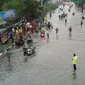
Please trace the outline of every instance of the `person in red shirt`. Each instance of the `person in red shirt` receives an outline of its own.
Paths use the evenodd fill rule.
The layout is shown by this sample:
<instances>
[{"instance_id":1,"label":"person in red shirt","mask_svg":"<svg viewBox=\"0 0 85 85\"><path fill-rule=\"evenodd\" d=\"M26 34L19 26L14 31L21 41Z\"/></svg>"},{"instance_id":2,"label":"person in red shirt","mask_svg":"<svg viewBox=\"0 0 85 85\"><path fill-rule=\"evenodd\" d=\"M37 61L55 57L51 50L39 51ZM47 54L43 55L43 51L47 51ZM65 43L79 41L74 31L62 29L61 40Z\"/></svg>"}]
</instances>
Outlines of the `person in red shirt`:
<instances>
[{"instance_id":1,"label":"person in red shirt","mask_svg":"<svg viewBox=\"0 0 85 85\"><path fill-rule=\"evenodd\" d=\"M37 24L36 21L32 21L32 23L31 23L34 28L38 25Z\"/></svg>"},{"instance_id":2,"label":"person in red shirt","mask_svg":"<svg viewBox=\"0 0 85 85\"><path fill-rule=\"evenodd\" d=\"M19 34L19 41L21 42L23 39L22 34Z\"/></svg>"}]
</instances>

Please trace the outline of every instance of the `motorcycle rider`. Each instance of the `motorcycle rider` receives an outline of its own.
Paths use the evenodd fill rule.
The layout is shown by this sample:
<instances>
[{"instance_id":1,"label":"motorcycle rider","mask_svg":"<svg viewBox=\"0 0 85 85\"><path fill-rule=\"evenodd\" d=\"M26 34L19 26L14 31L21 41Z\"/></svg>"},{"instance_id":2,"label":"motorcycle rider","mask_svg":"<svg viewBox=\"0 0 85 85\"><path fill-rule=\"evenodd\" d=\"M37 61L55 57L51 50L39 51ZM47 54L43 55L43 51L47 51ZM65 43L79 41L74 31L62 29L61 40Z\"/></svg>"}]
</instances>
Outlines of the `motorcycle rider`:
<instances>
[{"instance_id":1,"label":"motorcycle rider","mask_svg":"<svg viewBox=\"0 0 85 85\"><path fill-rule=\"evenodd\" d=\"M41 37L44 37L45 36L45 32L43 27L41 30Z\"/></svg>"},{"instance_id":2,"label":"motorcycle rider","mask_svg":"<svg viewBox=\"0 0 85 85\"><path fill-rule=\"evenodd\" d=\"M44 28L41 28L41 33L45 33Z\"/></svg>"},{"instance_id":3,"label":"motorcycle rider","mask_svg":"<svg viewBox=\"0 0 85 85\"><path fill-rule=\"evenodd\" d=\"M51 24L52 23L48 22L48 28L50 28Z\"/></svg>"},{"instance_id":4,"label":"motorcycle rider","mask_svg":"<svg viewBox=\"0 0 85 85\"><path fill-rule=\"evenodd\" d=\"M47 25L48 27L49 28L53 28L51 21L50 23L49 21Z\"/></svg>"}]
</instances>

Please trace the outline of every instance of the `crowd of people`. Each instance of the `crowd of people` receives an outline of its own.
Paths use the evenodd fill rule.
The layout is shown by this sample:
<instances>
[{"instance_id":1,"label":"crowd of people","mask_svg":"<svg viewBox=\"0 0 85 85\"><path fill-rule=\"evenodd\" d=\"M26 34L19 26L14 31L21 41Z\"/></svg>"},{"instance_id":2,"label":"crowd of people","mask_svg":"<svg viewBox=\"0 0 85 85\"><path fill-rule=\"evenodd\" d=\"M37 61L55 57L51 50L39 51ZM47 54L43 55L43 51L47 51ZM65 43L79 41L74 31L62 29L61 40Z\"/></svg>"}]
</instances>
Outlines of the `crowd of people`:
<instances>
[{"instance_id":1,"label":"crowd of people","mask_svg":"<svg viewBox=\"0 0 85 85\"><path fill-rule=\"evenodd\" d=\"M47 22L47 19L45 15L44 19L40 19L42 20L38 22L37 20L33 20L30 22L26 20L24 20L21 22L15 25L9 29L3 34L4 33L0 33L0 46L4 45L2 46L4 46L5 43L3 43L3 36L5 35L8 42L7 41L7 45L10 41L10 45L15 45L13 44L19 43L18 45L20 45L20 41L21 42L27 40L29 36L31 39L32 34L35 33L39 34L40 33L41 38L42 36L41 35L42 33L45 34L45 30L42 28L47 27L49 30L52 26L51 22ZM49 39L49 33L48 31L47 36ZM5 50L0 50L0 54L1 53ZM8 47L6 50L7 51L9 51ZM10 62L10 57L8 57L9 59Z\"/></svg>"},{"instance_id":2,"label":"crowd of people","mask_svg":"<svg viewBox=\"0 0 85 85\"><path fill-rule=\"evenodd\" d=\"M40 31L41 35L40 34L41 37L45 35L45 30L43 28L44 26L49 29L52 28L53 28L52 23L51 22L47 22L47 16L45 16L44 19L43 18L41 22L36 22L38 21L34 20L30 22L26 20L25 20L20 24L22 25L16 25L10 30L8 30L7 34L9 39L11 40L12 44L16 41L15 40L19 42L23 41L24 39L24 37L22 36L31 37L31 35L35 32L38 34ZM64 18L65 21L65 25L67 25L68 20L67 19L67 15L64 11L63 14L59 15L59 19L60 19ZM74 70L76 70L77 58L76 54L73 54L74 57L72 61ZM72 30L73 30L71 25L68 29L68 30L71 35ZM82 28L83 22L84 17L82 16L80 24ZM59 29L57 26L55 30L56 34L58 34L59 30ZM68 12L69 11L70 12L72 7L74 6L73 5L69 6ZM48 31L47 32L47 37L49 40L50 35ZM24 57L26 53L26 51L25 46L24 48ZM0 42L2 42L2 35L0 35ZM75 16L76 16L75 12L73 12L72 15ZM50 19L52 17L52 13L50 13ZM60 11L63 11L63 9L60 9ZM9 63L10 61L10 57L8 57L9 59ZM9 51L8 48L7 51Z\"/></svg>"}]
</instances>

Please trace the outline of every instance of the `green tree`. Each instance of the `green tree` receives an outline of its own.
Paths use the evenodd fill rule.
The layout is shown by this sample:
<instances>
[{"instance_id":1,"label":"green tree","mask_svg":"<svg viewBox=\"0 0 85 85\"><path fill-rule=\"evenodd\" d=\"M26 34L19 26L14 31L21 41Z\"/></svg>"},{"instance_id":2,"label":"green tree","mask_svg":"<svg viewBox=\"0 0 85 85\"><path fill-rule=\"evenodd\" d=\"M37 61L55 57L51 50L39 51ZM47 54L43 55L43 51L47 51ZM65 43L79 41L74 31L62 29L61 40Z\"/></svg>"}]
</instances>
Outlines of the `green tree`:
<instances>
[{"instance_id":1,"label":"green tree","mask_svg":"<svg viewBox=\"0 0 85 85\"><path fill-rule=\"evenodd\" d=\"M29 14L32 19L34 18L37 18L41 16L43 8L44 7L40 6L40 2L39 2L35 0L25 0L24 3L25 7L26 7L23 11L24 14L30 13Z\"/></svg>"},{"instance_id":2,"label":"green tree","mask_svg":"<svg viewBox=\"0 0 85 85\"><path fill-rule=\"evenodd\" d=\"M43 8L44 7L40 6L40 2L35 0L10 0L7 4L7 5L6 7L4 3L3 9L6 10L12 9L16 10L17 14L17 17L20 18L24 16L27 16L31 18L32 19L40 17L42 13Z\"/></svg>"},{"instance_id":3,"label":"green tree","mask_svg":"<svg viewBox=\"0 0 85 85\"><path fill-rule=\"evenodd\" d=\"M0 10L2 10L2 8L3 4L7 3L9 0L0 0Z\"/></svg>"}]
</instances>

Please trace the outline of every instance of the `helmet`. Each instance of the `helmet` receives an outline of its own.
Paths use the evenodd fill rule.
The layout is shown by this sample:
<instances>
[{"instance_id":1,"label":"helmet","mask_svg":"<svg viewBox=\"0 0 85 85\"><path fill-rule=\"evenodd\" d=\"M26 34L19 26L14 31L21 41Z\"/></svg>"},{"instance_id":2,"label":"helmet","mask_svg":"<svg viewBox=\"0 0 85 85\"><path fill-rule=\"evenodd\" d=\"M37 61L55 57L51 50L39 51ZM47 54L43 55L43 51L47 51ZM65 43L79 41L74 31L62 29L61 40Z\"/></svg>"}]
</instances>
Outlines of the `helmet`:
<instances>
[{"instance_id":1,"label":"helmet","mask_svg":"<svg viewBox=\"0 0 85 85\"><path fill-rule=\"evenodd\" d=\"M44 28L41 29L44 30Z\"/></svg>"}]
</instances>

